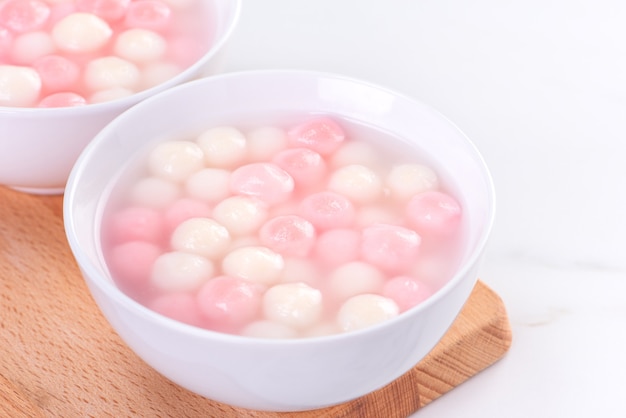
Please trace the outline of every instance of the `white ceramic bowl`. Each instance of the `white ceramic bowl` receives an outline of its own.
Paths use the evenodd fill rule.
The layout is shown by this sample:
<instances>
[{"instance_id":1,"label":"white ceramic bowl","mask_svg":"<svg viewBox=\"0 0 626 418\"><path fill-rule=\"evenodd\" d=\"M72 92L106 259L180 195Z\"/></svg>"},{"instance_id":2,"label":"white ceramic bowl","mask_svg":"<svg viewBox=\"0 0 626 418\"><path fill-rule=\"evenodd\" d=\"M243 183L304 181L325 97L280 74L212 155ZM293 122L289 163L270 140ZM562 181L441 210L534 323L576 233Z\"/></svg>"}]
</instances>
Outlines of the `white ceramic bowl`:
<instances>
[{"instance_id":1,"label":"white ceramic bowl","mask_svg":"<svg viewBox=\"0 0 626 418\"><path fill-rule=\"evenodd\" d=\"M128 97L107 102L79 107L55 108L24 108L0 107L0 184L31 193L52 194L63 192L69 173L79 154L91 139L108 123L125 110L144 99L171 87L198 77L215 73L223 47L235 27L239 17L241 0L207 0L211 6L207 8L216 14L210 17L216 27L213 41L209 50L194 64L176 76L161 84Z\"/></svg>"},{"instance_id":2,"label":"white ceramic bowl","mask_svg":"<svg viewBox=\"0 0 626 418\"><path fill-rule=\"evenodd\" d=\"M126 112L102 130L79 158L70 176L66 190L64 213L68 240L94 298L111 325L138 355L167 378L196 393L227 404L259 410L290 411L314 409L348 401L383 387L412 368L436 345L458 314L476 282L479 265L494 215L494 194L489 173L477 150L459 130L437 112L413 99L367 83L339 76L297 71L257 71L220 75L188 83L148 99ZM456 181L469 227L462 265L452 280L427 301L391 320L364 330L339 335L293 340L265 340L222 334L189 326L156 314L129 298L116 287L105 266L101 253L99 232L102 212L111 184L121 167L149 141L179 133L187 127L203 126L214 117L219 119L243 113L253 114L260 111L272 113L313 111L334 114L379 127L411 140L444 168Z\"/></svg>"}]
</instances>

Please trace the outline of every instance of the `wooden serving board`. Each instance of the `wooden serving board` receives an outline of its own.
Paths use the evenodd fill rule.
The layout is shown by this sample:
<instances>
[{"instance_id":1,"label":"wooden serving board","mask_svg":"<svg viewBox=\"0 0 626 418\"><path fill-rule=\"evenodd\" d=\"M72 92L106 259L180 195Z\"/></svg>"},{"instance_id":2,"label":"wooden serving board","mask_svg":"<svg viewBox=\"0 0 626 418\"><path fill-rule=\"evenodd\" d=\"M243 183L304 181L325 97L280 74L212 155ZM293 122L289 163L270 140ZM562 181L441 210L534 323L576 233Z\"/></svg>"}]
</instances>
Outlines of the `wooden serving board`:
<instances>
[{"instance_id":1,"label":"wooden serving board","mask_svg":"<svg viewBox=\"0 0 626 418\"><path fill-rule=\"evenodd\" d=\"M406 417L500 359L511 345L511 332L506 312L499 296L479 281L461 314L438 346L414 368L388 386L354 401L321 410L292 413L275 413L246 410L218 403L193 394L163 378L135 355L112 330L93 301L76 265L66 240L62 223L62 196L33 196L0 187L0 417L22 418L51 417L213 417L302 418L325 417Z\"/></svg>"}]
</instances>

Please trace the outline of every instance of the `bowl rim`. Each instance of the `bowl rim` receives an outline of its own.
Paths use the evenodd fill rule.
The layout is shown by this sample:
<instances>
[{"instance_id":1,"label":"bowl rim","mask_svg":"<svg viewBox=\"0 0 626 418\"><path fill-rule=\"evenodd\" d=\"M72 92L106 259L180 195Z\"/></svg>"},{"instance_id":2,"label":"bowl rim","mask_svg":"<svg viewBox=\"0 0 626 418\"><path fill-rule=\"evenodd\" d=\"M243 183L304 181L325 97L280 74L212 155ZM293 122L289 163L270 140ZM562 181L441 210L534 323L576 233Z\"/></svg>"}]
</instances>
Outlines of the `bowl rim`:
<instances>
[{"instance_id":1,"label":"bowl rim","mask_svg":"<svg viewBox=\"0 0 626 418\"><path fill-rule=\"evenodd\" d=\"M157 323L176 332L187 334L202 339L237 344L258 344L266 346L309 345L329 343L377 332L396 322L410 321L413 316L435 304L453 289L480 260L489 240L495 220L496 199L493 179L485 160L472 140L449 119L433 107L411 96L374 83L350 76L328 72L292 69L263 69L234 71L186 82L150 97L124 112L104 127L83 150L72 169L66 186L63 207L63 215L67 240L77 262L87 283L96 286L117 305L121 305L126 309L132 311L153 323ZM315 78L325 78L360 85L395 96L429 110L433 116L448 124L467 145L481 171L484 175L485 187L487 191L486 220L472 250L450 279L423 302L393 318L366 328L343 333L297 338L265 338L236 335L201 328L175 320L160 314L139 303L119 289L103 270L92 262L80 246L75 233L76 224L73 210L74 194L82 172L87 167L96 147L107 138L109 132L126 119L133 117L133 113L155 101L162 101L184 89L193 89L195 85L201 84L218 83L222 80L244 77L275 76L281 75Z\"/></svg>"},{"instance_id":2,"label":"bowl rim","mask_svg":"<svg viewBox=\"0 0 626 418\"><path fill-rule=\"evenodd\" d=\"M224 3L232 3L231 17L221 36L209 46L209 49L190 65L174 76L152 87L138 91L128 96L97 103L90 103L83 106L51 107L47 108L35 107L22 107L0 106L0 115L5 114L14 117L34 117L44 114L48 117L69 114L73 116L79 116L99 111L116 110L123 106L127 108L152 96L168 90L177 85L185 82L211 59L223 49L235 30L240 19L243 0L228 0Z\"/></svg>"}]
</instances>

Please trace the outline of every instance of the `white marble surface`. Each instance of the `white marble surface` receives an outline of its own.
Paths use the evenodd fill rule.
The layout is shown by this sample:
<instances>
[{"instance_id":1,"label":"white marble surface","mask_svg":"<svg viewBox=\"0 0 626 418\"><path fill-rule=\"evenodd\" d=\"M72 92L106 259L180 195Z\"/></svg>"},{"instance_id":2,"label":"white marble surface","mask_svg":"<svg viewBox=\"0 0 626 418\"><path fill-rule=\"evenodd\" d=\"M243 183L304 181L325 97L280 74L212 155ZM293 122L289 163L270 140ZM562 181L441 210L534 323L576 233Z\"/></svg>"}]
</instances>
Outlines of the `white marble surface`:
<instances>
[{"instance_id":1,"label":"white marble surface","mask_svg":"<svg viewBox=\"0 0 626 418\"><path fill-rule=\"evenodd\" d=\"M626 192L623 185L626 177L626 3L621 0L314 0L244 0L240 24L232 40L224 71L270 68L293 68L328 71L362 78L403 92L432 105L454 121L477 145L491 169L498 196L497 219L480 277L505 300L513 330L514 344L503 360L417 413L416 417L626 417Z\"/></svg>"}]
</instances>

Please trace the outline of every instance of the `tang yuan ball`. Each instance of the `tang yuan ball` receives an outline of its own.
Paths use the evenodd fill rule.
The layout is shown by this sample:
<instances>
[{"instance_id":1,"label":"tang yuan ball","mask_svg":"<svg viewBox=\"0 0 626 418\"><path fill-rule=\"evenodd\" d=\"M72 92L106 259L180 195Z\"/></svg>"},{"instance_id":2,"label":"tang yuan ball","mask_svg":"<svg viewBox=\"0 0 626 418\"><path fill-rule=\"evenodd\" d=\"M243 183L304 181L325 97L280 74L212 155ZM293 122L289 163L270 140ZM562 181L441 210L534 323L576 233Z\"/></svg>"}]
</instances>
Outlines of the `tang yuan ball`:
<instances>
[{"instance_id":1,"label":"tang yuan ball","mask_svg":"<svg viewBox=\"0 0 626 418\"><path fill-rule=\"evenodd\" d=\"M360 294L352 297L342 304L337 315L337 321L339 325L344 332L354 331L366 328L396 317L399 313L399 308L393 300L376 294Z\"/></svg>"},{"instance_id":2,"label":"tang yuan ball","mask_svg":"<svg viewBox=\"0 0 626 418\"><path fill-rule=\"evenodd\" d=\"M123 18L128 10L131 0L75 0L77 9L81 12L93 14L109 22L114 22Z\"/></svg>"},{"instance_id":3,"label":"tang yuan ball","mask_svg":"<svg viewBox=\"0 0 626 418\"><path fill-rule=\"evenodd\" d=\"M252 162L267 161L273 159L271 158L287 147L287 134L283 129L273 126L262 126L250 130L246 135L247 142L248 160Z\"/></svg>"},{"instance_id":4,"label":"tang yuan ball","mask_svg":"<svg viewBox=\"0 0 626 418\"><path fill-rule=\"evenodd\" d=\"M345 139L345 134L342 128L333 120L327 117L317 117L300 124L294 127L288 131L289 144L293 147L305 147L313 150L324 156L329 155L337 149Z\"/></svg>"},{"instance_id":5,"label":"tang yuan ball","mask_svg":"<svg viewBox=\"0 0 626 418\"><path fill-rule=\"evenodd\" d=\"M117 36L114 46L114 52L120 57L136 63L141 63L155 61L163 57L167 47L167 41L160 35L153 31L145 29L128 29Z\"/></svg>"},{"instance_id":6,"label":"tang yuan ball","mask_svg":"<svg viewBox=\"0 0 626 418\"><path fill-rule=\"evenodd\" d=\"M352 262L344 264L331 271L328 278L328 284L331 294L338 300L342 301L354 296L366 293L380 293L386 278L376 267L362 261L352 261Z\"/></svg>"},{"instance_id":7,"label":"tang yuan ball","mask_svg":"<svg viewBox=\"0 0 626 418\"><path fill-rule=\"evenodd\" d=\"M49 95L45 97L39 102L38 107L65 107L82 106L87 104L87 100L82 96L76 93L70 92L60 92Z\"/></svg>"},{"instance_id":8,"label":"tang yuan ball","mask_svg":"<svg viewBox=\"0 0 626 418\"><path fill-rule=\"evenodd\" d=\"M0 25L1 25L16 33L22 33L36 30L43 27L50 15L50 8L44 1L36 0L4 0L0 5Z\"/></svg>"},{"instance_id":9,"label":"tang yuan ball","mask_svg":"<svg viewBox=\"0 0 626 418\"><path fill-rule=\"evenodd\" d=\"M65 57L58 55L48 55L37 60L33 64L33 68L37 71L41 78L43 88L50 92L58 92L70 89L78 80L80 76L80 67L73 61Z\"/></svg>"},{"instance_id":10,"label":"tang yuan ball","mask_svg":"<svg viewBox=\"0 0 626 418\"><path fill-rule=\"evenodd\" d=\"M259 237L262 244L275 251L284 255L304 257L309 254L315 242L316 232L312 224L306 220L296 215L284 215L275 217L267 221L261 228L259 232Z\"/></svg>"},{"instance_id":11,"label":"tang yuan ball","mask_svg":"<svg viewBox=\"0 0 626 418\"><path fill-rule=\"evenodd\" d=\"M231 240L230 234L226 228L213 219L201 217L189 219L181 223L173 232L170 241L172 249L180 251L184 251L201 255L214 260L223 255L229 247Z\"/></svg>"},{"instance_id":12,"label":"tang yuan ball","mask_svg":"<svg viewBox=\"0 0 626 418\"><path fill-rule=\"evenodd\" d=\"M256 232L268 218L268 210L265 203L257 199L244 196L232 196L217 204L213 210L213 218L226 227L233 236L240 236Z\"/></svg>"},{"instance_id":13,"label":"tang yuan ball","mask_svg":"<svg viewBox=\"0 0 626 418\"><path fill-rule=\"evenodd\" d=\"M148 284L150 279L153 264L160 255L162 251L160 247L153 243L142 241L130 241L116 246L111 250L108 262L109 267L116 282L125 289L138 290Z\"/></svg>"},{"instance_id":14,"label":"tang yuan ball","mask_svg":"<svg viewBox=\"0 0 626 418\"><path fill-rule=\"evenodd\" d=\"M322 337L341 333L341 330L337 324L333 322L323 322L313 326L305 331L304 336L309 338Z\"/></svg>"},{"instance_id":15,"label":"tang yuan ball","mask_svg":"<svg viewBox=\"0 0 626 418\"><path fill-rule=\"evenodd\" d=\"M402 164L392 167L386 179L386 184L394 197L401 200L406 200L418 193L430 190L436 190L439 186L438 176L433 169L425 165L419 164Z\"/></svg>"},{"instance_id":16,"label":"tang yuan ball","mask_svg":"<svg viewBox=\"0 0 626 418\"><path fill-rule=\"evenodd\" d=\"M371 167L379 167L382 163L380 153L375 147L368 143L363 141L345 141L330 157L330 166L337 168L340 167L356 164Z\"/></svg>"},{"instance_id":17,"label":"tang yuan ball","mask_svg":"<svg viewBox=\"0 0 626 418\"><path fill-rule=\"evenodd\" d=\"M360 234L357 230L351 229L343 229L331 229L321 234L317 239L314 250L315 257L325 264L330 266L334 266L359 259L360 247Z\"/></svg>"},{"instance_id":18,"label":"tang yuan ball","mask_svg":"<svg viewBox=\"0 0 626 418\"><path fill-rule=\"evenodd\" d=\"M273 162L286 171L292 176L297 184L301 184L308 185L312 183L319 183L325 173L325 162L321 155L314 151L307 148L290 148L280 152L273 158Z\"/></svg>"},{"instance_id":19,"label":"tang yuan ball","mask_svg":"<svg viewBox=\"0 0 626 418\"><path fill-rule=\"evenodd\" d=\"M29 67L6 65L0 65L0 106L15 107L28 107L35 104L40 93L42 84L39 74L33 69Z\"/></svg>"},{"instance_id":20,"label":"tang yuan ball","mask_svg":"<svg viewBox=\"0 0 626 418\"><path fill-rule=\"evenodd\" d=\"M219 168L232 168L244 162L247 153L246 146L246 139L242 132L236 128L228 126L221 126L208 129L200 134L195 140L204 153L207 166Z\"/></svg>"},{"instance_id":21,"label":"tang yuan ball","mask_svg":"<svg viewBox=\"0 0 626 418\"><path fill-rule=\"evenodd\" d=\"M339 300L345 300L351 297L359 294L372 293L379 293L381 290L385 281L385 277L383 273L375 267L367 263L360 261L353 261L340 266L331 272L328 278L330 293Z\"/></svg>"},{"instance_id":22,"label":"tang yuan ball","mask_svg":"<svg viewBox=\"0 0 626 418\"><path fill-rule=\"evenodd\" d=\"M65 17L73 13L77 12L76 4L72 1L64 0L47 0L47 2L51 7L51 13L47 23L49 25L52 27L59 21Z\"/></svg>"},{"instance_id":23,"label":"tang yuan ball","mask_svg":"<svg viewBox=\"0 0 626 418\"><path fill-rule=\"evenodd\" d=\"M156 61L158 62L144 63L142 66L140 80L140 88L141 90L150 88L158 85L174 77L182 72L182 68L172 62Z\"/></svg>"},{"instance_id":24,"label":"tang yuan ball","mask_svg":"<svg viewBox=\"0 0 626 418\"><path fill-rule=\"evenodd\" d=\"M171 14L171 8L164 2L157 0L137 0L131 2L128 6L125 17L125 22L126 26L134 28L140 28L158 31L164 29L169 25Z\"/></svg>"},{"instance_id":25,"label":"tang yuan ball","mask_svg":"<svg viewBox=\"0 0 626 418\"><path fill-rule=\"evenodd\" d=\"M215 203L223 200L230 196L230 171L224 169L214 168L204 168L190 175L185 182L185 189L189 195L197 199Z\"/></svg>"},{"instance_id":26,"label":"tang yuan ball","mask_svg":"<svg viewBox=\"0 0 626 418\"><path fill-rule=\"evenodd\" d=\"M236 249L227 254L222 261L222 269L225 274L230 276L247 280L260 284L269 285L276 283L284 266L284 262L283 257L279 254L266 247L260 246L251 246Z\"/></svg>"},{"instance_id":27,"label":"tang yuan ball","mask_svg":"<svg viewBox=\"0 0 626 418\"><path fill-rule=\"evenodd\" d=\"M373 205L369 206L366 206L359 208L356 218L356 224L360 227L366 227L375 224L399 224L403 223L402 214L398 212L397 208L379 205Z\"/></svg>"},{"instance_id":28,"label":"tang yuan ball","mask_svg":"<svg viewBox=\"0 0 626 418\"><path fill-rule=\"evenodd\" d=\"M167 292L188 292L197 290L202 284L213 277L215 270L214 264L208 259L197 254L177 251L162 253L155 261L152 269L150 282L158 289Z\"/></svg>"},{"instance_id":29,"label":"tang yuan ball","mask_svg":"<svg viewBox=\"0 0 626 418\"><path fill-rule=\"evenodd\" d=\"M261 246L260 242L256 236L251 235L245 236L237 237L231 240L231 244L228 251L233 251L233 250L245 247L257 246Z\"/></svg>"},{"instance_id":30,"label":"tang yuan ball","mask_svg":"<svg viewBox=\"0 0 626 418\"><path fill-rule=\"evenodd\" d=\"M308 327L317 322L321 316L323 305L322 293L317 289L303 283L285 283L273 286L265 292L262 303L264 316L270 320L300 329Z\"/></svg>"},{"instance_id":31,"label":"tang yuan ball","mask_svg":"<svg viewBox=\"0 0 626 418\"><path fill-rule=\"evenodd\" d=\"M12 44L13 40L13 35L8 29L4 27L0 23L0 59L7 55L11 48L10 48Z\"/></svg>"},{"instance_id":32,"label":"tang yuan ball","mask_svg":"<svg viewBox=\"0 0 626 418\"><path fill-rule=\"evenodd\" d=\"M177 141L167 141L160 143L153 148L148 157L148 168L151 174L167 180L177 182L186 180L189 176L198 171L203 167L204 154L198 145L190 141L179 140Z\"/></svg>"},{"instance_id":33,"label":"tang yuan ball","mask_svg":"<svg viewBox=\"0 0 626 418\"><path fill-rule=\"evenodd\" d=\"M208 319L214 328L218 330L231 327L244 325L259 316L261 309L261 297L264 289L257 284L240 279L226 276L221 276L211 279L202 286L198 292L197 297L198 305L203 316Z\"/></svg>"},{"instance_id":34,"label":"tang yuan ball","mask_svg":"<svg viewBox=\"0 0 626 418\"><path fill-rule=\"evenodd\" d=\"M120 210L113 213L108 223L109 227L104 233L115 243L139 240L155 243L160 242L164 236L164 228L163 219L160 212L154 209L143 207L135 207L131 206Z\"/></svg>"},{"instance_id":35,"label":"tang yuan ball","mask_svg":"<svg viewBox=\"0 0 626 418\"><path fill-rule=\"evenodd\" d=\"M134 184L131 189L129 198L134 205L160 209L164 208L173 203L180 195L180 189L178 185L170 181L156 177L147 177L141 179Z\"/></svg>"},{"instance_id":36,"label":"tang yuan ball","mask_svg":"<svg viewBox=\"0 0 626 418\"><path fill-rule=\"evenodd\" d=\"M320 267L309 258L287 257L284 260L284 266L279 279L280 283L286 283L301 282L309 285L313 287L317 286L322 278Z\"/></svg>"},{"instance_id":37,"label":"tang yuan ball","mask_svg":"<svg viewBox=\"0 0 626 418\"><path fill-rule=\"evenodd\" d=\"M162 295L156 298L149 303L148 307L152 310L162 315L180 322L195 326L203 327L204 323L194 295L187 292L177 292Z\"/></svg>"},{"instance_id":38,"label":"tang yuan ball","mask_svg":"<svg viewBox=\"0 0 626 418\"><path fill-rule=\"evenodd\" d=\"M164 223L168 231L172 231L183 222L189 219L199 217L203 217L207 218L210 217L212 209L208 204L194 199L186 198L176 199L169 207L168 205L163 214Z\"/></svg>"},{"instance_id":39,"label":"tang yuan ball","mask_svg":"<svg viewBox=\"0 0 626 418\"><path fill-rule=\"evenodd\" d=\"M451 195L437 191L428 191L416 195L409 200L406 207L406 216L410 225L422 234L429 234L444 235L449 234L457 230L461 219L462 210L460 205Z\"/></svg>"},{"instance_id":40,"label":"tang yuan ball","mask_svg":"<svg viewBox=\"0 0 626 418\"><path fill-rule=\"evenodd\" d=\"M54 53L55 49L54 43L52 37L46 31L36 31L22 34L14 38L11 54L14 63L24 65L31 65L38 59L47 55Z\"/></svg>"},{"instance_id":41,"label":"tang yuan ball","mask_svg":"<svg viewBox=\"0 0 626 418\"><path fill-rule=\"evenodd\" d=\"M327 172L325 160L320 154L307 148L296 148L284 150L280 152L274 157L272 161L287 172L294 180L296 187L308 187L315 186L322 182Z\"/></svg>"},{"instance_id":42,"label":"tang yuan ball","mask_svg":"<svg viewBox=\"0 0 626 418\"><path fill-rule=\"evenodd\" d=\"M355 209L350 200L343 195L326 191L310 194L302 200L298 209L300 216L312 223L318 230L325 230L335 228L345 228L349 227L353 224L355 217Z\"/></svg>"},{"instance_id":43,"label":"tang yuan ball","mask_svg":"<svg viewBox=\"0 0 626 418\"><path fill-rule=\"evenodd\" d=\"M260 320L251 323L242 329L241 335L254 338L273 339L291 339L299 337L297 331L291 327L281 323L267 320Z\"/></svg>"},{"instance_id":44,"label":"tang yuan ball","mask_svg":"<svg viewBox=\"0 0 626 418\"><path fill-rule=\"evenodd\" d=\"M413 230L399 226L384 224L376 224L362 229L361 256L363 260L386 271L398 271L409 267L414 264L418 255L421 242L421 237Z\"/></svg>"},{"instance_id":45,"label":"tang yuan ball","mask_svg":"<svg viewBox=\"0 0 626 418\"><path fill-rule=\"evenodd\" d=\"M119 87L133 89L138 85L140 74L139 68L131 62L115 56L104 56L106 57L96 58L88 62L85 68L84 77L84 81L87 87L93 90L104 90Z\"/></svg>"},{"instance_id":46,"label":"tang yuan ball","mask_svg":"<svg viewBox=\"0 0 626 418\"><path fill-rule=\"evenodd\" d=\"M339 193L358 203L369 203L378 199L382 194L382 189L383 185L381 179L374 171L367 167L362 165L350 165L338 169L331 175L328 186L329 190Z\"/></svg>"},{"instance_id":47,"label":"tang yuan ball","mask_svg":"<svg viewBox=\"0 0 626 418\"><path fill-rule=\"evenodd\" d=\"M284 202L290 197L294 187L294 183L293 179L286 171L274 164L268 163L253 163L239 167L232 172L230 180L230 190L235 194L239 194L257 198L269 204L274 204Z\"/></svg>"},{"instance_id":48,"label":"tang yuan ball","mask_svg":"<svg viewBox=\"0 0 626 418\"><path fill-rule=\"evenodd\" d=\"M406 276L397 276L387 281L384 286L382 291L382 295L395 301L401 313L413 307L426 300L433 293L430 287L426 284L414 277Z\"/></svg>"},{"instance_id":49,"label":"tang yuan ball","mask_svg":"<svg viewBox=\"0 0 626 418\"><path fill-rule=\"evenodd\" d=\"M299 199L291 199L283 203L271 207L271 214L274 216L292 215L297 213L299 205Z\"/></svg>"},{"instance_id":50,"label":"tang yuan ball","mask_svg":"<svg viewBox=\"0 0 626 418\"><path fill-rule=\"evenodd\" d=\"M113 31L106 21L91 13L77 12L68 15L57 22L52 29L51 34L57 48L65 52L76 53L94 52L104 46L109 40L113 34Z\"/></svg>"}]
</instances>

